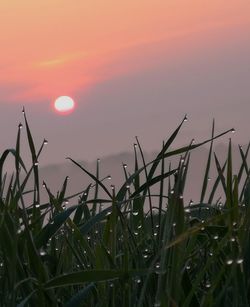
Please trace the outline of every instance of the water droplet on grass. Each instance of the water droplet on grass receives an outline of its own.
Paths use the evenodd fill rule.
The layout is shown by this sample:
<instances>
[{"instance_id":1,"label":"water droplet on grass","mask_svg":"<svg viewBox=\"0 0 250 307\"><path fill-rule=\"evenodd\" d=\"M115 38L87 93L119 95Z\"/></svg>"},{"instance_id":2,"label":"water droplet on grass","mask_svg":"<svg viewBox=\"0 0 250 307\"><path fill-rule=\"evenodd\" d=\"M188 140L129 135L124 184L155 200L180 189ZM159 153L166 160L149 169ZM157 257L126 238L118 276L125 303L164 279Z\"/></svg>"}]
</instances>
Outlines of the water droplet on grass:
<instances>
[{"instance_id":1,"label":"water droplet on grass","mask_svg":"<svg viewBox=\"0 0 250 307\"><path fill-rule=\"evenodd\" d=\"M233 262L233 260L232 259L228 259L226 262L227 265L231 265Z\"/></svg>"},{"instance_id":2,"label":"water droplet on grass","mask_svg":"<svg viewBox=\"0 0 250 307\"><path fill-rule=\"evenodd\" d=\"M135 281L137 284L141 283L141 278L139 277L135 277Z\"/></svg>"},{"instance_id":3,"label":"water droplet on grass","mask_svg":"<svg viewBox=\"0 0 250 307\"><path fill-rule=\"evenodd\" d=\"M40 256L45 256L46 254L46 253L43 249L41 250L40 251Z\"/></svg>"}]
</instances>

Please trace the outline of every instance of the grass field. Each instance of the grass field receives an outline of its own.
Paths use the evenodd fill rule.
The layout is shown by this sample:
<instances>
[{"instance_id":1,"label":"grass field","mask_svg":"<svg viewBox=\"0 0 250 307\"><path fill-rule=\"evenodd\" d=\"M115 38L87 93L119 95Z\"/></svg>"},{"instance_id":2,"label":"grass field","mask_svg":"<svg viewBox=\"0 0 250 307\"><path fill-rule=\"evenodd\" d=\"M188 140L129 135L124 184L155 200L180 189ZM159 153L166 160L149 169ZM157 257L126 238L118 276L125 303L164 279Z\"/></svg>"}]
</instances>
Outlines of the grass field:
<instances>
[{"instance_id":1,"label":"grass field","mask_svg":"<svg viewBox=\"0 0 250 307\"><path fill-rule=\"evenodd\" d=\"M46 184L39 181L39 169L38 160L47 141L42 142L41 148L35 148L25 112L24 113L24 129L19 124L15 148L4 151L0 159L0 306L133 306L193 306L250 306L250 192L249 169L247 162L249 147L244 151L239 147L242 160L239 170L233 174L233 162L230 139L224 161L222 165L213 151L214 140L235 131L231 129L217 135L213 124L210 139L198 144L193 143L181 148L173 149L173 142L187 119L186 117L164 142L160 151L153 161L145 161L141 145L137 138L134 147L134 171L130 174L124 164L124 184L119 187L110 185L108 180L99 177L100 161L97 161L95 174L91 173L71 158L68 159L90 177L90 185L76 195L67 195L67 178L62 178L62 186L60 191L54 196ZM210 148L206 163L199 203L184 203L183 192L189 168L189 161L192 151L205 144L209 144ZM21 133L27 138L32 162L30 167L24 165L20 151ZM209 170L212 164L216 166L218 173L208 193ZM13 176L4 173L4 167L8 156L13 156ZM40 199L41 189L45 189L48 195L48 203L41 203ZM177 167L171 167L170 159L175 156L180 157ZM221 187L224 195L216 200L216 192ZM28 191L27 182L32 178L34 187ZM27 203L27 197L33 201Z\"/></svg>"}]
</instances>

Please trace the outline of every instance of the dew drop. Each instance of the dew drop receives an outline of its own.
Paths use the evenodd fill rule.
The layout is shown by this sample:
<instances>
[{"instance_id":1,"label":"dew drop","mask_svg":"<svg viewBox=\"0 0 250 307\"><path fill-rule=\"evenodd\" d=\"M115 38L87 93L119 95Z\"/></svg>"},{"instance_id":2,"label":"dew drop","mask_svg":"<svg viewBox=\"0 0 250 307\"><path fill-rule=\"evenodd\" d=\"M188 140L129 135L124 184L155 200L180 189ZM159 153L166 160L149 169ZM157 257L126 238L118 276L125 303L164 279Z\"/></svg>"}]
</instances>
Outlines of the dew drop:
<instances>
[{"instance_id":1,"label":"dew drop","mask_svg":"<svg viewBox=\"0 0 250 307\"><path fill-rule=\"evenodd\" d=\"M205 285L206 288L210 288L211 287L211 283L207 282Z\"/></svg>"},{"instance_id":2,"label":"dew drop","mask_svg":"<svg viewBox=\"0 0 250 307\"><path fill-rule=\"evenodd\" d=\"M43 249L41 250L40 251L40 256L42 256L46 255L46 253Z\"/></svg>"},{"instance_id":3,"label":"dew drop","mask_svg":"<svg viewBox=\"0 0 250 307\"><path fill-rule=\"evenodd\" d=\"M218 235L214 235L213 238L214 240L218 240L219 236Z\"/></svg>"},{"instance_id":4,"label":"dew drop","mask_svg":"<svg viewBox=\"0 0 250 307\"><path fill-rule=\"evenodd\" d=\"M141 281L140 277L136 277L135 280L135 281L137 284L141 283Z\"/></svg>"},{"instance_id":5,"label":"dew drop","mask_svg":"<svg viewBox=\"0 0 250 307\"><path fill-rule=\"evenodd\" d=\"M231 130L231 133L235 133L235 129L233 127Z\"/></svg>"},{"instance_id":6,"label":"dew drop","mask_svg":"<svg viewBox=\"0 0 250 307\"><path fill-rule=\"evenodd\" d=\"M191 212L190 208L186 208L183 210L187 213L190 213Z\"/></svg>"},{"instance_id":7,"label":"dew drop","mask_svg":"<svg viewBox=\"0 0 250 307\"><path fill-rule=\"evenodd\" d=\"M155 268L158 269L160 268L160 263L158 261L155 265Z\"/></svg>"},{"instance_id":8,"label":"dew drop","mask_svg":"<svg viewBox=\"0 0 250 307\"><path fill-rule=\"evenodd\" d=\"M123 168L127 168L127 164L123 164Z\"/></svg>"},{"instance_id":9,"label":"dew drop","mask_svg":"<svg viewBox=\"0 0 250 307\"><path fill-rule=\"evenodd\" d=\"M238 258L236 261L237 264L239 264L243 263L243 259L242 258Z\"/></svg>"},{"instance_id":10,"label":"dew drop","mask_svg":"<svg viewBox=\"0 0 250 307\"><path fill-rule=\"evenodd\" d=\"M135 216L138 216L139 212L138 211L134 211L131 213Z\"/></svg>"},{"instance_id":11,"label":"dew drop","mask_svg":"<svg viewBox=\"0 0 250 307\"><path fill-rule=\"evenodd\" d=\"M18 127L20 129L24 128L22 127L24 126L20 123Z\"/></svg>"},{"instance_id":12,"label":"dew drop","mask_svg":"<svg viewBox=\"0 0 250 307\"><path fill-rule=\"evenodd\" d=\"M233 262L233 260L232 259L228 259L226 262L227 265L231 265Z\"/></svg>"},{"instance_id":13,"label":"dew drop","mask_svg":"<svg viewBox=\"0 0 250 307\"><path fill-rule=\"evenodd\" d=\"M43 144L46 145L48 144L48 141L45 139L44 138Z\"/></svg>"},{"instance_id":14,"label":"dew drop","mask_svg":"<svg viewBox=\"0 0 250 307\"><path fill-rule=\"evenodd\" d=\"M188 121L187 115L185 115L184 120L184 122Z\"/></svg>"},{"instance_id":15,"label":"dew drop","mask_svg":"<svg viewBox=\"0 0 250 307\"><path fill-rule=\"evenodd\" d=\"M38 166L39 162L37 161L35 161L34 166Z\"/></svg>"}]
</instances>

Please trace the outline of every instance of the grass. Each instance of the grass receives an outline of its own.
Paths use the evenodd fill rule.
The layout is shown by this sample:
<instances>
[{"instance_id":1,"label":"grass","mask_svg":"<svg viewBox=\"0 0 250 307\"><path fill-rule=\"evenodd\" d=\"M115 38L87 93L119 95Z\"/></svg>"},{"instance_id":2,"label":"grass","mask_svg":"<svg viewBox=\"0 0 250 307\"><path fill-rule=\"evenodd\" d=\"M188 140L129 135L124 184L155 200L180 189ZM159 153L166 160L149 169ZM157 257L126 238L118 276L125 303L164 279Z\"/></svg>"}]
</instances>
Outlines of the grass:
<instances>
[{"instance_id":1,"label":"grass","mask_svg":"<svg viewBox=\"0 0 250 307\"><path fill-rule=\"evenodd\" d=\"M22 124L18 127L16 147L3 152L0 161L0 306L7 306L149 306L249 306L250 290L250 218L250 192L249 169L247 162L249 147L245 151L239 147L242 162L238 172L234 174L230 140L224 164L220 164L216 155L213 151L214 140L234 131L231 129L216 136L214 122L210 139L198 144L191 143L187 146L172 150L173 143L187 118L185 117L176 129L164 143L158 155L150 162L145 161L141 144L137 138L134 147L134 171L130 174L124 164L124 182L121 187L109 186L99 176L100 160L97 161L96 173L92 174L72 158L68 159L90 177L90 185L76 195L67 195L67 177L63 181L61 190L54 196L46 184L39 181L39 156L47 142L45 139L39 150L35 148L25 112L23 111L26 134L32 162L29 168L24 165L20 151ZM192 151L205 144L210 144L199 203L184 204L183 194L189 167L189 161ZM14 156L14 172L11 177L3 172L8 155ZM215 164L218 174L209 192L207 186L211 164ZM45 189L48 196L48 203L41 203L41 189ZM215 201L216 190L223 188L224 198ZM171 167L170 158L176 156L180 158L177 167ZM33 188L29 191L26 184L33 178ZM27 196L33 200L27 204ZM70 199L73 205L66 205Z\"/></svg>"}]
</instances>

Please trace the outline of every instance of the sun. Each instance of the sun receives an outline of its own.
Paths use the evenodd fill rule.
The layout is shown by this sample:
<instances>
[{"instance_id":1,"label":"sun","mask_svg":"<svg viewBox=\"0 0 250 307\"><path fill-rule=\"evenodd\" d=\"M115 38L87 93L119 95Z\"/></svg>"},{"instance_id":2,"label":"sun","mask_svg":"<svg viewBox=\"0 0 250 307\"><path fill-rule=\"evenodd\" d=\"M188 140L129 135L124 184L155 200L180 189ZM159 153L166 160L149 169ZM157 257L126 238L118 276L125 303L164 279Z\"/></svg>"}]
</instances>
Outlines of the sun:
<instances>
[{"instance_id":1,"label":"sun","mask_svg":"<svg viewBox=\"0 0 250 307\"><path fill-rule=\"evenodd\" d=\"M54 103L54 109L59 113L63 115L65 115L71 113L75 108L75 103L73 99L71 97L67 96L61 96L57 98Z\"/></svg>"}]
</instances>

